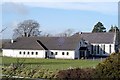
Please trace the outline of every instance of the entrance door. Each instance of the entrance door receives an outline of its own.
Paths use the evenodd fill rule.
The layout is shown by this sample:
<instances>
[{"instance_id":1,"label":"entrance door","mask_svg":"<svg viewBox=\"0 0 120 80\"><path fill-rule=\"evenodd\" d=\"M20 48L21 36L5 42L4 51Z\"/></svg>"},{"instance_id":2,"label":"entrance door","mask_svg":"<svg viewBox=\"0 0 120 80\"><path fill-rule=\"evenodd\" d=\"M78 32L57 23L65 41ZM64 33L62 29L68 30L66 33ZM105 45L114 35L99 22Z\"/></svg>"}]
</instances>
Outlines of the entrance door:
<instances>
[{"instance_id":1,"label":"entrance door","mask_svg":"<svg viewBox=\"0 0 120 80\"><path fill-rule=\"evenodd\" d=\"M86 54L87 50L87 47L80 47L79 51L80 49L80 58L86 58L87 56L87 52Z\"/></svg>"},{"instance_id":2,"label":"entrance door","mask_svg":"<svg viewBox=\"0 0 120 80\"><path fill-rule=\"evenodd\" d=\"M80 51L80 58L84 58L85 56L85 51Z\"/></svg>"},{"instance_id":3,"label":"entrance door","mask_svg":"<svg viewBox=\"0 0 120 80\"><path fill-rule=\"evenodd\" d=\"M45 58L48 58L48 52L46 50L45 54Z\"/></svg>"}]
</instances>

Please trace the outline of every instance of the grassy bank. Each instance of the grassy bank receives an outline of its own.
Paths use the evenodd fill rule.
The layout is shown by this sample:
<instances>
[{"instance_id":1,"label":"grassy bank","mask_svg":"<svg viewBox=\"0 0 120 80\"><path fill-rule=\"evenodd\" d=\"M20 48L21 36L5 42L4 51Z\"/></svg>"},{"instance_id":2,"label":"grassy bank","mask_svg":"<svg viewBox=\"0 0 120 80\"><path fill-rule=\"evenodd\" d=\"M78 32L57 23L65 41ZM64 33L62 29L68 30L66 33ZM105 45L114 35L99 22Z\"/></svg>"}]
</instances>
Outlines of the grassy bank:
<instances>
[{"instance_id":1,"label":"grassy bank","mask_svg":"<svg viewBox=\"0 0 120 80\"><path fill-rule=\"evenodd\" d=\"M72 68L81 67L79 68L83 67L82 68L90 67L94 67L101 61L99 59L92 61L94 60L73 60L59 59L40 59L36 58L38 59L32 58L18 58L20 59L16 58L4 57L2 57L2 63L4 66L8 66L12 63L16 63L20 62L21 63L22 62L29 67L33 68L38 65L42 67L43 68L48 69L52 71L56 70L60 70L65 69Z\"/></svg>"}]
</instances>

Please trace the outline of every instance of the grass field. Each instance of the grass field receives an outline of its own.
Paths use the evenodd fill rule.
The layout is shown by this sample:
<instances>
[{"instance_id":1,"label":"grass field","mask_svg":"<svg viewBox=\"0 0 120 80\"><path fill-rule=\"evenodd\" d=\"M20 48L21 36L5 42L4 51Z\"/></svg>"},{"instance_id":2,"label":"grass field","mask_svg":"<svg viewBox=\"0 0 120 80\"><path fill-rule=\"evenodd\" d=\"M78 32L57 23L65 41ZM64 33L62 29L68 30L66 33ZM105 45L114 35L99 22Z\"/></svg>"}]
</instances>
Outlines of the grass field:
<instances>
[{"instance_id":1,"label":"grass field","mask_svg":"<svg viewBox=\"0 0 120 80\"><path fill-rule=\"evenodd\" d=\"M42 67L43 68L48 69L52 71L57 70L67 69L71 67L72 68L78 68L76 67L83 68L90 67L94 67L101 61L99 59L95 60L90 59L92 60L73 60L59 59L37 59L33 58L35 59L31 58L20 58L19 57L19 62L23 62L24 60L24 64L28 66L29 67L33 67L33 68L38 65ZM8 66L12 63L17 63L17 60L18 58L2 57L2 63L4 66Z\"/></svg>"}]
</instances>

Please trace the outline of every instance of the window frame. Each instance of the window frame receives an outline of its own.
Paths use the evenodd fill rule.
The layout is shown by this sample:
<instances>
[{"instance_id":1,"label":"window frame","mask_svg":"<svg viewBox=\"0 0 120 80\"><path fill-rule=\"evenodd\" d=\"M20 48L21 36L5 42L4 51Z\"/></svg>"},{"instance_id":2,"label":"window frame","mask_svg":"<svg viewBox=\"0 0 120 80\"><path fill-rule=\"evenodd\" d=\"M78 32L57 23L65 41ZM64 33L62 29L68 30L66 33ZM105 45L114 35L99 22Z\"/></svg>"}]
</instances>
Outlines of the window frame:
<instances>
[{"instance_id":1,"label":"window frame","mask_svg":"<svg viewBox=\"0 0 120 80\"><path fill-rule=\"evenodd\" d=\"M65 55L65 52L62 52L62 55Z\"/></svg>"},{"instance_id":2,"label":"window frame","mask_svg":"<svg viewBox=\"0 0 120 80\"><path fill-rule=\"evenodd\" d=\"M31 52L31 55L34 55L34 52Z\"/></svg>"},{"instance_id":3,"label":"window frame","mask_svg":"<svg viewBox=\"0 0 120 80\"><path fill-rule=\"evenodd\" d=\"M109 53L111 53L111 47L112 47L110 43L109 48Z\"/></svg>"},{"instance_id":4,"label":"window frame","mask_svg":"<svg viewBox=\"0 0 120 80\"><path fill-rule=\"evenodd\" d=\"M38 52L34 53L37 55L38 55Z\"/></svg>"},{"instance_id":5,"label":"window frame","mask_svg":"<svg viewBox=\"0 0 120 80\"><path fill-rule=\"evenodd\" d=\"M52 55L55 53L51 52L51 56Z\"/></svg>"},{"instance_id":6,"label":"window frame","mask_svg":"<svg viewBox=\"0 0 120 80\"><path fill-rule=\"evenodd\" d=\"M69 52L67 52L66 55L69 55Z\"/></svg>"},{"instance_id":7,"label":"window frame","mask_svg":"<svg viewBox=\"0 0 120 80\"><path fill-rule=\"evenodd\" d=\"M100 51L99 50L100 46L98 44L97 47L97 53L98 55Z\"/></svg>"},{"instance_id":8,"label":"window frame","mask_svg":"<svg viewBox=\"0 0 120 80\"><path fill-rule=\"evenodd\" d=\"M103 54L105 54L105 43L103 46Z\"/></svg>"},{"instance_id":9,"label":"window frame","mask_svg":"<svg viewBox=\"0 0 120 80\"><path fill-rule=\"evenodd\" d=\"M20 50L19 54L21 55L22 53Z\"/></svg>"},{"instance_id":10,"label":"window frame","mask_svg":"<svg viewBox=\"0 0 120 80\"><path fill-rule=\"evenodd\" d=\"M31 52L27 52L28 56L30 53Z\"/></svg>"},{"instance_id":11,"label":"window frame","mask_svg":"<svg viewBox=\"0 0 120 80\"><path fill-rule=\"evenodd\" d=\"M23 55L25 55L25 51L24 50Z\"/></svg>"},{"instance_id":12,"label":"window frame","mask_svg":"<svg viewBox=\"0 0 120 80\"><path fill-rule=\"evenodd\" d=\"M94 48L93 47L95 46L91 45L91 54L93 54Z\"/></svg>"},{"instance_id":13,"label":"window frame","mask_svg":"<svg viewBox=\"0 0 120 80\"><path fill-rule=\"evenodd\" d=\"M57 53L59 52L55 52L55 55L59 54Z\"/></svg>"}]
</instances>

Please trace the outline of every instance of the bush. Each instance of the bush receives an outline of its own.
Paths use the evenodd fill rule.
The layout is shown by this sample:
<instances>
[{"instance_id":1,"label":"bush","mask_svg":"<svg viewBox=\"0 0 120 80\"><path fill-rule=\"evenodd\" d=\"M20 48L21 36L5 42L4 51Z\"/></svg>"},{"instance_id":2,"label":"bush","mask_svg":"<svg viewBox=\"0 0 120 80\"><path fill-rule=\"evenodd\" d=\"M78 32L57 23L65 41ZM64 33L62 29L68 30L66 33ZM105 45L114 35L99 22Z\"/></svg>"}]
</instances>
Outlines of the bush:
<instances>
[{"instance_id":1,"label":"bush","mask_svg":"<svg viewBox=\"0 0 120 80\"><path fill-rule=\"evenodd\" d=\"M119 62L120 58L120 53L112 53L114 54L110 55L110 57L106 58L104 62L103 60L103 62L98 64L96 68L96 71L94 77L97 78L114 78L115 79L120 78L120 60Z\"/></svg>"},{"instance_id":2,"label":"bush","mask_svg":"<svg viewBox=\"0 0 120 80\"><path fill-rule=\"evenodd\" d=\"M56 77L62 79L66 79L73 78L78 79L83 78L88 79L92 78L92 77L94 73L94 69L90 68L83 69L77 68L76 69L62 70L57 73Z\"/></svg>"}]
</instances>

